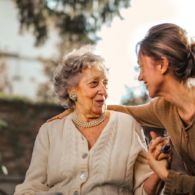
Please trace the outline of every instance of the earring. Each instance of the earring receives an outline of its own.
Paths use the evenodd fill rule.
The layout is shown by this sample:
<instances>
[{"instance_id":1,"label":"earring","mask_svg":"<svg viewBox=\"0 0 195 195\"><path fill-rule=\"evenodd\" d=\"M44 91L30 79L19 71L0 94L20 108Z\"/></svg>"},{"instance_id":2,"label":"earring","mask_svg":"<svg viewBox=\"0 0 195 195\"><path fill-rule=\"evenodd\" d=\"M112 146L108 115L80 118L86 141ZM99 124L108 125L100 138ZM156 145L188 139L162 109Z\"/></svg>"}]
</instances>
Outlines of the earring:
<instances>
[{"instance_id":1,"label":"earring","mask_svg":"<svg viewBox=\"0 0 195 195\"><path fill-rule=\"evenodd\" d=\"M78 101L77 100L77 95L76 94L72 94L68 97L74 102Z\"/></svg>"}]
</instances>

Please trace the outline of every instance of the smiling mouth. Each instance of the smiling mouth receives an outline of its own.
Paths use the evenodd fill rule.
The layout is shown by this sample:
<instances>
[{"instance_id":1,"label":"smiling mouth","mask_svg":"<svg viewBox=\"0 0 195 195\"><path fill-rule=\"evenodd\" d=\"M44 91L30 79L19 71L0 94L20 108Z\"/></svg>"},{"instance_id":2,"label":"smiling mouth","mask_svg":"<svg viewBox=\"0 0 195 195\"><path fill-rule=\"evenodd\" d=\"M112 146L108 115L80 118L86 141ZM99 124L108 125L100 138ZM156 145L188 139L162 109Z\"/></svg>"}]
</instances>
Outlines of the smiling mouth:
<instances>
[{"instance_id":1,"label":"smiling mouth","mask_svg":"<svg viewBox=\"0 0 195 195\"><path fill-rule=\"evenodd\" d=\"M99 104L104 104L105 101L103 100L97 100L95 101Z\"/></svg>"}]
</instances>

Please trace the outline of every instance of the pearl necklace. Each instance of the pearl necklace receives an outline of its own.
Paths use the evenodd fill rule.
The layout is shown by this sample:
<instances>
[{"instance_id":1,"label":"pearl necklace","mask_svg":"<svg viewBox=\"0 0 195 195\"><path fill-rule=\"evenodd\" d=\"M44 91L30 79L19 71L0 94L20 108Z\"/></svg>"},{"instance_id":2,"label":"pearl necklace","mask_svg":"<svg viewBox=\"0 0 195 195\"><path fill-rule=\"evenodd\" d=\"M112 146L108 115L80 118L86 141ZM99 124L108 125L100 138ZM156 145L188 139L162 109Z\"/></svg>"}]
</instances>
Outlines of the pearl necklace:
<instances>
[{"instance_id":1,"label":"pearl necklace","mask_svg":"<svg viewBox=\"0 0 195 195\"><path fill-rule=\"evenodd\" d=\"M105 119L106 117L105 113L103 113L99 118L88 122L84 121L81 121L78 117L76 113L74 111L72 121L77 125L84 128L90 128L96 126L97 126L102 123Z\"/></svg>"}]
</instances>

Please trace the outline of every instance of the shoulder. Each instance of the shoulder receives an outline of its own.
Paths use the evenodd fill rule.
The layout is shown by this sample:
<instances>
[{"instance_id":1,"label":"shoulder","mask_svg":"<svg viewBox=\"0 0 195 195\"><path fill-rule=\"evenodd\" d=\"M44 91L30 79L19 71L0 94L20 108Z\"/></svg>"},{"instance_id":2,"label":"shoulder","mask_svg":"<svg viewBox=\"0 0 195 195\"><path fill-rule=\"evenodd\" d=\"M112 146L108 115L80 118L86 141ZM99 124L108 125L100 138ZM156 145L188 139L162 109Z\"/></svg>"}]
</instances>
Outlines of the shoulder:
<instances>
[{"instance_id":1,"label":"shoulder","mask_svg":"<svg viewBox=\"0 0 195 195\"><path fill-rule=\"evenodd\" d=\"M165 111L165 112L171 109L174 105L169 102L162 97L157 97L159 98L155 98L151 100L149 104L151 104L152 108L158 112L160 112Z\"/></svg>"},{"instance_id":2,"label":"shoulder","mask_svg":"<svg viewBox=\"0 0 195 195\"><path fill-rule=\"evenodd\" d=\"M46 121L48 123L56 120L60 120L64 118L64 117L68 115L72 112L73 112L73 109L70 109L66 110L63 112L51 118Z\"/></svg>"},{"instance_id":3,"label":"shoulder","mask_svg":"<svg viewBox=\"0 0 195 195\"><path fill-rule=\"evenodd\" d=\"M111 111L112 116L113 114L113 118L118 124L118 126L123 127L129 128L132 129L139 129L141 128L140 124L136 121L134 117L128 114L115 111Z\"/></svg>"},{"instance_id":4,"label":"shoulder","mask_svg":"<svg viewBox=\"0 0 195 195\"><path fill-rule=\"evenodd\" d=\"M162 106L166 105L170 105L171 103L166 100L162 97L157 97L150 100L152 101L148 102L153 105L164 105Z\"/></svg>"},{"instance_id":5,"label":"shoulder","mask_svg":"<svg viewBox=\"0 0 195 195\"><path fill-rule=\"evenodd\" d=\"M135 120L131 115L124 113L116 111L110 111L112 115L116 118L120 120L120 122L125 122L123 121L130 122L137 122Z\"/></svg>"},{"instance_id":6,"label":"shoulder","mask_svg":"<svg viewBox=\"0 0 195 195\"><path fill-rule=\"evenodd\" d=\"M141 143L145 145L145 138L143 130L141 126L131 115L115 111L111 111L111 113L113 116L114 122L117 123L117 127L118 131L119 132L124 136L128 138L128 142L133 143L133 139L136 142L135 140L139 140L137 144Z\"/></svg>"},{"instance_id":7,"label":"shoulder","mask_svg":"<svg viewBox=\"0 0 195 195\"><path fill-rule=\"evenodd\" d=\"M61 116L58 117L56 116L50 119L44 123L42 125L40 129L38 134L47 134L51 136L52 135L56 133L57 132L59 132L60 133L63 129L65 125L65 124L69 123L69 121L70 115L66 116L59 115Z\"/></svg>"}]
</instances>

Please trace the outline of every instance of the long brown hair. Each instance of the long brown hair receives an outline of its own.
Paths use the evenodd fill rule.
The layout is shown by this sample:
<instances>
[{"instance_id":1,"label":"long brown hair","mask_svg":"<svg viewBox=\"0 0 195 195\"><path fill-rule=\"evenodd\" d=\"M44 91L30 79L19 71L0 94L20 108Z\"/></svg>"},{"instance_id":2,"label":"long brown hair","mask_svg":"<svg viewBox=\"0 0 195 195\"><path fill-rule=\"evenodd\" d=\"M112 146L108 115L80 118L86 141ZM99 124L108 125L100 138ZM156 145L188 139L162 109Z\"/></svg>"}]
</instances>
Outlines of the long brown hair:
<instances>
[{"instance_id":1,"label":"long brown hair","mask_svg":"<svg viewBox=\"0 0 195 195\"><path fill-rule=\"evenodd\" d=\"M170 69L176 77L180 80L186 80L190 77L195 77L195 43L190 41L187 36L187 35L186 31L177 25L176 24L168 23L164 23L151 27L143 40L138 43L136 48L137 50L138 55L143 54L141 55L146 55L153 58L155 60L160 60L163 56L167 58L169 62L170 68Z\"/></svg>"}]
</instances>

